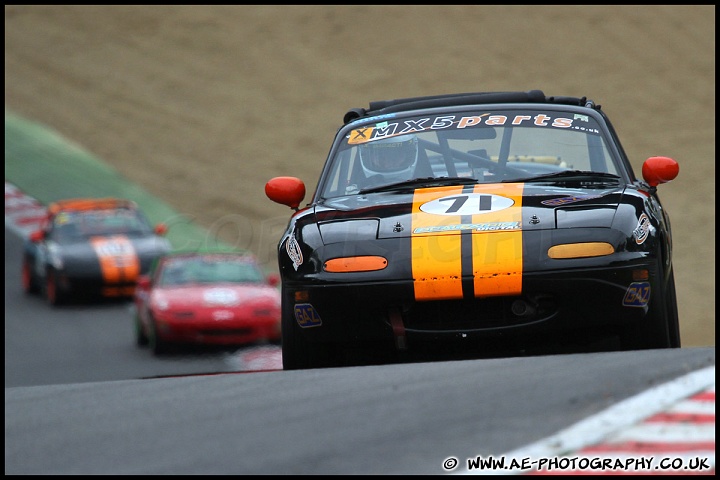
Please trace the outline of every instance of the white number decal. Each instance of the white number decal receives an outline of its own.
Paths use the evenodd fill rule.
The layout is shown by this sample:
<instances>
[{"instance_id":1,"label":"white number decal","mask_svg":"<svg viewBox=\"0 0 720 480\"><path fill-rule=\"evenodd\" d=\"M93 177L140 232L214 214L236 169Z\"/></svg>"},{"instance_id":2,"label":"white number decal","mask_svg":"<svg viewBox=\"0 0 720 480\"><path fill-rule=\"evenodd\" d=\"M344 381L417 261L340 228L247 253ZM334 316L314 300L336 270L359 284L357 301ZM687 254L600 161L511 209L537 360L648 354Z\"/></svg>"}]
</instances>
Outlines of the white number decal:
<instances>
[{"instance_id":1,"label":"white number decal","mask_svg":"<svg viewBox=\"0 0 720 480\"><path fill-rule=\"evenodd\" d=\"M439 198L424 204L420 208L423 212L438 215L475 215L499 211L510 207L515 204L512 199L498 195L470 193L466 194Z\"/></svg>"}]
</instances>

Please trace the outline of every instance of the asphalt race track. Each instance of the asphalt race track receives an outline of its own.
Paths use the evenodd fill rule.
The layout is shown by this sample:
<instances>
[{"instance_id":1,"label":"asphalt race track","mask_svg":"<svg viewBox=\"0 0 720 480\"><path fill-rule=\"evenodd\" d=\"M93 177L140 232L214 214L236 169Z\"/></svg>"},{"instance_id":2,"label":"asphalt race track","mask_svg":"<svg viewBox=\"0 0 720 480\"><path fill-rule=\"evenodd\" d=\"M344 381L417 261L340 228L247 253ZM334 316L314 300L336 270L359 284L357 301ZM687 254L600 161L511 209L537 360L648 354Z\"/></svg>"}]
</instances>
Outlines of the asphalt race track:
<instances>
[{"instance_id":1,"label":"asphalt race track","mask_svg":"<svg viewBox=\"0 0 720 480\"><path fill-rule=\"evenodd\" d=\"M517 451L652 387L715 364L714 346L638 352L602 353L406 364L285 372L281 370L234 373L229 358L238 353L204 353L159 359L134 345L127 303L82 304L52 310L38 297L24 295L19 284L21 242L15 231L5 230L5 474L441 474L447 458L468 459Z\"/></svg>"}]
</instances>

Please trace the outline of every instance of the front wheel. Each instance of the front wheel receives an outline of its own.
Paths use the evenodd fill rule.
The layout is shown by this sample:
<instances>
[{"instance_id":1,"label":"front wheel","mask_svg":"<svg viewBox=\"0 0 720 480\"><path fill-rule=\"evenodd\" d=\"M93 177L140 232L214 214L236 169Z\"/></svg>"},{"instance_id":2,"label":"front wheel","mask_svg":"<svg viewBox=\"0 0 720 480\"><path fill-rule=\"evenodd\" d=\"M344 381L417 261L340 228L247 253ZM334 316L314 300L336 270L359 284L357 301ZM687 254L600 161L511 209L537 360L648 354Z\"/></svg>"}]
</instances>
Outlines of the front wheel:
<instances>
[{"instance_id":1,"label":"front wheel","mask_svg":"<svg viewBox=\"0 0 720 480\"><path fill-rule=\"evenodd\" d=\"M37 281L33 272L33 268L31 260L29 257L25 256L22 263L21 278L22 285L23 291L27 294L34 294L40 291Z\"/></svg>"},{"instance_id":2,"label":"front wheel","mask_svg":"<svg viewBox=\"0 0 720 480\"><path fill-rule=\"evenodd\" d=\"M60 287L58 285L58 280L56 271L52 269L48 269L46 276L44 290L46 300L48 304L54 307L60 305L64 302L65 298L64 294L60 291Z\"/></svg>"},{"instance_id":3,"label":"front wheel","mask_svg":"<svg viewBox=\"0 0 720 480\"><path fill-rule=\"evenodd\" d=\"M133 317L134 317L135 334L136 340L136 344L141 347L149 345L149 339L145 332L141 321L138 313L135 313Z\"/></svg>"},{"instance_id":4,"label":"front wheel","mask_svg":"<svg viewBox=\"0 0 720 480\"><path fill-rule=\"evenodd\" d=\"M674 280L674 274L671 270L666 284L662 258L658 256L656 273L657 281L653 284L653 288L650 292L649 310L641 322L627 329L622 336L622 347L627 350L676 348L680 347L680 340L677 303Z\"/></svg>"},{"instance_id":5,"label":"front wheel","mask_svg":"<svg viewBox=\"0 0 720 480\"><path fill-rule=\"evenodd\" d=\"M337 366L337 360L333 361L332 347L324 344L308 342L305 337L301 328L297 323L294 316L294 312L283 306L281 336L282 361L284 370L295 370L300 369L323 368Z\"/></svg>"},{"instance_id":6,"label":"front wheel","mask_svg":"<svg viewBox=\"0 0 720 480\"><path fill-rule=\"evenodd\" d=\"M163 355L170 352L172 346L158 334L156 323L152 317L150 320L151 330L148 336L148 344L152 351L154 355L158 356Z\"/></svg>"},{"instance_id":7,"label":"front wheel","mask_svg":"<svg viewBox=\"0 0 720 480\"><path fill-rule=\"evenodd\" d=\"M670 348L681 348L681 339L679 327L679 320L677 300L674 276L674 268L670 273L666 294L668 317L668 324L670 340Z\"/></svg>"}]
</instances>

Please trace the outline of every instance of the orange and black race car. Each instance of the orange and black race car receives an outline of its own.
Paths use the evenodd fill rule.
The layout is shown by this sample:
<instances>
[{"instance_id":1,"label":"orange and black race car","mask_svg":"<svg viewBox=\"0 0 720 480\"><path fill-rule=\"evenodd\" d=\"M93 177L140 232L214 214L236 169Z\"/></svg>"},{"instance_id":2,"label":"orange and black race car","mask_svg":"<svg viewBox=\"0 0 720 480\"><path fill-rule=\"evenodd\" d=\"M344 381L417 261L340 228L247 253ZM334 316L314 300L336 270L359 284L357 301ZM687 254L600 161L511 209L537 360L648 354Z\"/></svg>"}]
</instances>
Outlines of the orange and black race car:
<instances>
[{"instance_id":1,"label":"orange and black race car","mask_svg":"<svg viewBox=\"0 0 720 480\"><path fill-rule=\"evenodd\" d=\"M22 283L26 293L42 292L50 304L54 306L73 296L131 297L134 292L138 276L147 272L157 257L170 251L171 245L164 236L166 229L165 224L152 225L134 202L128 200L112 198L84 198L57 201L48 205L47 214L39 230L33 232L25 242L22 266Z\"/></svg>"},{"instance_id":2,"label":"orange and black race car","mask_svg":"<svg viewBox=\"0 0 720 480\"><path fill-rule=\"evenodd\" d=\"M264 187L269 199L296 209L279 243L278 258L282 284L282 353L284 369L310 368L411 358L413 353L451 355L466 351L473 355L605 349L671 348L680 346L670 222L656 191L658 185L676 178L679 164L669 157L649 157L642 166L643 180L637 179L614 128L600 106L585 98L548 96L537 91L472 93L380 101L348 111L336 136L311 201L301 208L306 186L296 177L275 177Z\"/></svg>"}]
</instances>

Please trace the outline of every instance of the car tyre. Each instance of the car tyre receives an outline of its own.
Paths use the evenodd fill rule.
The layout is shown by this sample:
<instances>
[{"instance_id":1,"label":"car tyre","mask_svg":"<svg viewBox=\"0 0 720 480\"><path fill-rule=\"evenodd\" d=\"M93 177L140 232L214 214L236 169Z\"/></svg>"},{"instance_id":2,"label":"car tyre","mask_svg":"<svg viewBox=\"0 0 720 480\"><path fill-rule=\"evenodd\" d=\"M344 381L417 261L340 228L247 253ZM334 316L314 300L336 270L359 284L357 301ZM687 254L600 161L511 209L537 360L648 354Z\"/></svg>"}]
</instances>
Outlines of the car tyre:
<instances>
[{"instance_id":1,"label":"car tyre","mask_svg":"<svg viewBox=\"0 0 720 480\"><path fill-rule=\"evenodd\" d=\"M144 330L138 314L135 312L134 317L135 334L136 340L136 344L141 347L147 346L149 343L149 339Z\"/></svg>"},{"instance_id":2,"label":"car tyre","mask_svg":"<svg viewBox=\"0 0 720 480\"><path fill-rule=\"evenodd\" d=\"M148 337L148 343L154 355L158 356L166 354L170 351L170 344L158 335L156 323L154 319L151 319L151 331Z\"/></svg>"},{"instance_id":3,"label":"car tyre","mask_svg":"<svg viewBox=\"0 0 720 480\"><path fill-rule=\"evenodd\" d=\"M681 348L681 339L679 325L679 320L677 299L674 276L674 268L670 273L666 292L666 296L668 317L668 324L670 339L670 348Z\"/></svg>"},{"instance_id":4,"label":"car tyre","mask_svg":"<svg viewBox=\"0 0 720 480\"><path fill-rule=\"evenodd\" d=\"M281 343L283 370L290 370L322 368L338 366L333 360L332 350L330 346L319 343L311 343L306 340L301 328L297 325L293 312L288 312L284 305L283 309Z\"/></svg>"},{"instance_id":5,"label":"car tyre","mask_svg":"<svg viewBox=\"0 0 720 480\"><path fill-rule=\"evenodd\" d=\"M37 280L34 275L31 261L29 257L25 256L23 259L22 266L21 278L23 290L26 294L34 294L40 291Z\"/></svg>"},{"instance_id":6,"label":"car tyre","mask_svg":"<svg viewBox=\"0 0 720 480\"><path fill-rule=\"evenodd\" d=\"M64 295L59 289L57 275L56 271L52 269L48 269L46 276L44 290L45 297L49 305L54 307L63 304L65 299Z\"/></svg>"},{"instance_id":7,"label":"car tyre","mask_svg":"<svg viewBox=\"0 0 720 480\"><path fill-rule=\"evenodd\" d=\"M664 282L665 272L662 263L662 256L658 255L656 275L658 279L652 291L648 312L642 321L626 330L623 337L623 349L630 350L676 348L680 346L678 314L673 272L671 271L667 283Z\"/></svg>"}]
</instances>

